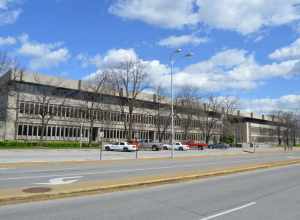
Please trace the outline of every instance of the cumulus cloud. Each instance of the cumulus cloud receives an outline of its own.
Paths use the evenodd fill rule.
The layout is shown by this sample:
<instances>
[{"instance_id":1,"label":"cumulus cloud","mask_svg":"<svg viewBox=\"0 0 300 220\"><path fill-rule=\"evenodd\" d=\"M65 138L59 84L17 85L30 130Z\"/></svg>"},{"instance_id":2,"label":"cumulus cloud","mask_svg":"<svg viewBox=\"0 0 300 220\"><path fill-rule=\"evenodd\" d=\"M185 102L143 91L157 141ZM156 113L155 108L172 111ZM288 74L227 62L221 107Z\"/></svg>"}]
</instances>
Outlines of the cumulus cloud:
<instances>
[{"instance_id":1,"label":"cumulus cloud","mask_svg":"<svg viewBox=\"0 0 300 220\"><path fill-rule=\"evenodd\" d=\"M4 25L9 24L15 23L22 11L23 10L17 7L17 6L19 2L18 0L0 0L0 26Z\"/></svg>"},{"instance_id":2,"label":"cumulus cloud","mask_svg":"<svg viewBox=\"0 0 300 220\"><path fill-rule=\"evenodd\" d=\"M193 35L182 35L180 36L171 36L167 38L163 39L158 42L158 45L172 48L176 48L187 45L192 45L196 46L202 43L204 43L208 42L208 38L203 38Z\"/></svg>"},{"instance_id":3,"label":"cumulus cloud","mask_svg":"<svg viewBox=\"0 0 300 220\"><path fill-rule=\"evenodd\" d=\"M17 43L16 39L13 37L10 36L6 37L0 37L0 46L6 46L13 45Z\"/></svg>"},{"instance_id":4,"label":"cumulus cloud","mask_svg":"<svg viewBox=\"0 0 300 220\"><path fill-rule=\"evenodd\" d=\"M52 43L42 43L31 41L29 39L28 35L24 34L19 38L21 45L19 49L18 48L18 53L26 57L30 58L30 68L35 69L46 68L50 67L57 66L62 63L67 61L70 57L70 54L67 48L61 46L64 44L60 42Z\"/></svg>"},{"instance_id":5,"label":"cumulus cloud","mask_svg":"<svg viewBox=\"0 0 300 220\"><path fill-rule=\"evenodd\" d=\"M179 0L181 1L167 0L162 1L160 0L117 0L110 6L109 11L113 14L124 18L131 19L135 19L140 20L147 23L164 27L169 28L181 28L187 25L194 25L198 23L197 17L197 13L194 12L194 0Z\"/></svg>"},{"instance_id":6,"label":"cumulus cloud","mask_svg":"<svg viewBox=\"0 0 300 220\"><path fill-rule=\"evenodd\" d=\"M220 91L230 89L253 89L264 82L266 80L277 77L282 78L291 77L299 73L296 69L299 62L299 60L292 60L264 65L258 63L253 55L244 50L232 49L227 49L229 50L222 51L216 54L209 59L189 66L176 74L175 78L178 85L186 84L210 91Z\"/></svg>"},{"instance_id":7,"label":"cumulus cloud","mask_svg":"<svg viewBox=\"0 0 300 220\"><path fill-rule=\"evenodd\" d=\"M291 94L283 96L282 96L278 98L266 98L247 100L240 100L241 108L245 111L251 112L266 113L272 113L272 112L280 110L285 111L295 111L300 108L300 95L296 94Z\"/></svg>"},{"instance_id":8,"label":"cumulus cloud","mask_svg":"<svg viewBox=\"0 0 300 220\"><path fill-rule=\"evenodd\" d=\"M276 60L282 60L295 59L299 59L300 57L300 38L297 39L297 40L288 46L286 47L281 48L276 50L272 53L269 56L269 58Z\"/></svg>"},{"instance_id":9,"label":"cumulus cloud","mask_svg":"<svg viewBox=\"0 0 300 220\"><path fill-rule=\"evenodd\" d=\"M87 54L82 54L77 55L77 59L81 62L82 67L94 66L99 69L111 68L123 62L130 61L134 61L138 60L138 56L135 51L134 49L110 49L103 57L99 54L94 55L96 56L91 56Z\"/></svg>"},{"instance_id":10,"label":"cumulus cloud","mask_svg":"<svg viewBox=\"0 0 300 220\"><path fill-rule=\"evenodd\" d=\"M191 86L199 89L199 91L208 92L217 92L229 90L248 90L253 89L261 85L266 81L273 78L288 78L299 74L300 67L299 60L291 60L262 65L257 62L254 55L244 50L234 49L228 49L217 53L209 59L190 65L182 69L177 70L174 74L174 83L177 88L188 86ZM95 65L98 70L103 70L106 68L113 68L117 64L128 60L139 60L145 65L145 69L149 75L148 82L150 87L155 87L159 85L166 89L168 89L170 85L170 70L168 65L163 64L158 60L142 60L133 49L114 49L107 52L99 61L99 65Z\"/></svg>"},{"instance_id":11,"label":"cumulus cloud","mask_svg":"<svg viewBox=\"0 0 300 220\"><path fill-rule=\"evenodd\" d=\"M279 26L299 20L300 17L299 10L294 6L300 2L299 0L257 0L253 1L237 0L225 0L221 1L217 0L179 0L181 1L167 0L162 1L160 0L115 0L109 10L113 14L125 18L139 20L150 24L168 28L181 28L187 26L195 26L201 24L208 25L214 28L236 31L244 35L256 32L265 27Z\"/></svg>"},{"instance_id":12,"label":"cumulus cloud","mask_svg":"<svg viewBox=\"0 0 300 220\"><path fill-rule=\"evenodd\" d=\"M99 54L95 56L90 56L86 55L82 56L81 53L77 58L83 66L95 66L97 70L84 78L90 78L98 74L107 69L116 68L121 63L132 61L138 61L142 63L145 69L145 72L148 73L148 79L147 79L149 86L155 87L161 84L161 80L169 78L169 72L170 72L169 68L158 60L144 60L139 57L134 49L131 48L127 49L112 49L108 51L102 56ZM98 57L97 62L93 62L95 59L95 57Z\"/></svg>"}]
</instances>

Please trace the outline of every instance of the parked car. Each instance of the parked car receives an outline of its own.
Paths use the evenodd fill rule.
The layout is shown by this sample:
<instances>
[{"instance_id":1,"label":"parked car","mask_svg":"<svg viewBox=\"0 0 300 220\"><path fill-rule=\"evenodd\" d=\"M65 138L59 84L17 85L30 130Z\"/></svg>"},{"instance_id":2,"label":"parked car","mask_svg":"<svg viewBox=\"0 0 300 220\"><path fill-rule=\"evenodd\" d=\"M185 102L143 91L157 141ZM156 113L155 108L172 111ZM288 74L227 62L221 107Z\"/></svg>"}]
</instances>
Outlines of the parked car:
<instances>
[{"instance_id":1,"label":"parked car","mask_svg":"<svg viewBox=\"0 0 300 220\"><path fill-rule=\"evenodd\" d=\"M163 144L158 142L154 142L151 140L140 140L140 148L146 150L158 151L163 149Z\"/></svg>"},{"instance_id":2,"label":"parked car","mask_svg":"<svg viewBox=\"0 0 300 220\"><path fill-rule=\"evenodd\" d=\"M219 143L217 144L212 144L208 145L208 148L211 149L226 149L230 147L228 144L223 143Z\"/></svg>"},{"instance_id":3,"label":"parked car","mask_svg":"<svg viewBox=\"0 0 300 220\"><path fill-rule=\"evenodd\" d=\"M185 151L190 150L189 146L187 145L185 145L180 142L175 142L173 145L173 149L176 150L181 151ZM164 144L163 147L164 150L171 150L172 148L172 144Z\"/></svg>"},{"instance_id":4,"label":"parked car","mask_svg":"<svg viewBox=\"0 0 300 220\"><path fill-rule=\"evenodd\" d=\"M204 150L204 148L208 148L208 144L204 143L194 142L196 141L191 140L184 143L187 145L192 149Z\"/></svg>"},{"instance_id":5,"label":"parked car","mask_svg":"<svg viewBox=\"0 0 300 220\"><path fill-rule=\"evenodd\" d=\"M135 151L137 150L137 146L135 145L128 144L128 142L116 142L112 144L108 144L104 145L105 150L108 151L124 151L126 152Z\"/></svg>"}]
</instances>

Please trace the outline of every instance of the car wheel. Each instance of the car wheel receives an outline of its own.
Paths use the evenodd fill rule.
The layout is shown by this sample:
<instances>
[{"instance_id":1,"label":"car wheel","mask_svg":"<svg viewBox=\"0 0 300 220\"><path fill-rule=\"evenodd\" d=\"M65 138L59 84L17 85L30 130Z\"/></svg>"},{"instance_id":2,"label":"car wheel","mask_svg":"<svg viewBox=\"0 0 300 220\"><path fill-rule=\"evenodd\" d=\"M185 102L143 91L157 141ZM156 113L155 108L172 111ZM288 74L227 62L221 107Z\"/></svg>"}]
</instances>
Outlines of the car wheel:
<instances>
[{"instance_id":1,"label":"car wheel","mask_svg":"<svg viewBox=\"0 0 300 220\"><path fill-rule=\"evenodd\" d=\"M182 151L185 150L181 147L180 146L179 151Z\"/></svg>"},{"instance_id":2,"label":"car wheel","mask_svg":"<svg viewBox=\"0 0 300 220\"><path fill-rule=\"evenodd\" d=\"M105 147L106 152L107 151L111 151L110 147L106 146L108 147Z\"/></svg>"},{"instance_id":3,"label":"car wheel","mask_svg":"<svg viewBox=\"0 0 300 220\"><path fill-rule=\"evenodd\" d=\"M156 146L152 146L152 151L158 151L158 147Z\"/></svg>"},{"instance_id":4,"label":"car wheel","mask_svg":"<svg viewBox=\"0 0 300 220\"><path fill-rule=\"evenodd\" d=\"M129 149L126 147L127 148L123 148L124 153L125 152L129 152Z\"/></svg>"},{"instance_id":5,"label":"car wheel","mask_svg":"<svg viewBox=\"0 0 300 220\"><path fill-rule=\"evenodd\" d=\"M164 146L163 148L164 150L168 150L168 147Z\"/></svg>"}]
</instances>

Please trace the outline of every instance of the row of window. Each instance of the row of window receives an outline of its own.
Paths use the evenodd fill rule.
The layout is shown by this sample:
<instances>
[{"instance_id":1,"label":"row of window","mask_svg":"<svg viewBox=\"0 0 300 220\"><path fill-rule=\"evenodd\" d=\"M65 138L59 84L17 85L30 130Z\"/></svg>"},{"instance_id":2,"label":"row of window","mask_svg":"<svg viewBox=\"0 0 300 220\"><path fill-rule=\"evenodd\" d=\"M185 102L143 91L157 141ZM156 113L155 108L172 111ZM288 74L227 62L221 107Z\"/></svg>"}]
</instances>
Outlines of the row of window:
<instances>
[{"instance_id":1,"label":"row of window","mask_svg":"<svg viewBox=\"0 0 300 220\"><path fill-rule=\"evenodd\" d=\"M20 102L19 109L19 113L29 115L47 115L55 117L70 119L71 118L75 119L79 119L101 121L120 122L124 121L128 121L128 113L115 112L111 111L103 111L78 107L64 106L63 105L49 104L47 103L43 104L35 102ZM132 119L133 123L149 124L156 125L159 123L162 125L165 124L170 124L170 117L161 116L159 119L155 116L147 114L133 114ZM193 120L189 122L191 128L198 128L203 125L200 120ZM186 119L175 118L174 122L175 126L180 126L188 123ZM216 124L215 129L221 129L221 124Z\"/></svg>"},{"instance_id":2,"label":"row of window","mask_svg":"<svg viewBox=\"0 0 300 220\"><path fill-rule=\"evenodd\" d=\"M50 125L46 126L44 130L41 125L31 124L18 124L18 136L22 138L37 138L41 136L44 131L43 136L47 139L51 139L55 138L60 140L71 139L79 140L80 136L87 139L89 136L90 131L89 128L83 127L62 126L58 126ZM127 139L127 131L120 129L104 129L103 132L104 134L103 139ZM143 139L149 139L154 140L154 131L136 130L132 132L132 138ZM203 140L205 135L195 133L188 134L188 140ZM171 133L165 132L162 136L163 141L167 141L171 139ZM175 133L175 140L183 140L184 134L182 133Z\"/></svg>"},{"instance_id":3,"label":"row of window","mask_svg":"<svg viewBox=\"0 0 300 220\"><path fill-rule=\"evenodd\" d=\"M47 137L55 137L60 139L71 138L80 138L81 135L84 138L88 138L89 134L89 130L88 128L84 128L67 126L52 126L50 125L45 127L43 131L43 126L32 124L19 124L18 127L18 136L29 137L38 137L42 136ZM44 133L43 135L41 134Z\"/></svg>"}]
</instances>

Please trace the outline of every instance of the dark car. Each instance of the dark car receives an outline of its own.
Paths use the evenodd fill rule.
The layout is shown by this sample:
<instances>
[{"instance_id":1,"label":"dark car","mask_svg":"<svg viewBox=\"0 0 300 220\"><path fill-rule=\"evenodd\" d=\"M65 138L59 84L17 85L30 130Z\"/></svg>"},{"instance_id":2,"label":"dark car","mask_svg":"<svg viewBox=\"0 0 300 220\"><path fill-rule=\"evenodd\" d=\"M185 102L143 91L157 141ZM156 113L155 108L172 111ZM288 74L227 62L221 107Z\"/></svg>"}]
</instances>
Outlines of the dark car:
<instances>
[{"instance_id":1,"label":"dark car","mask_svg":"<svg viewBox=\"0 0 300 220\"><path fill-rule=\"evenodd\" d=\"M229 148L229 145L222 143L218 143L220 144L212 144L208 145L208 148L211 149L225 149Z\"/></svg>"}]
</instances>

